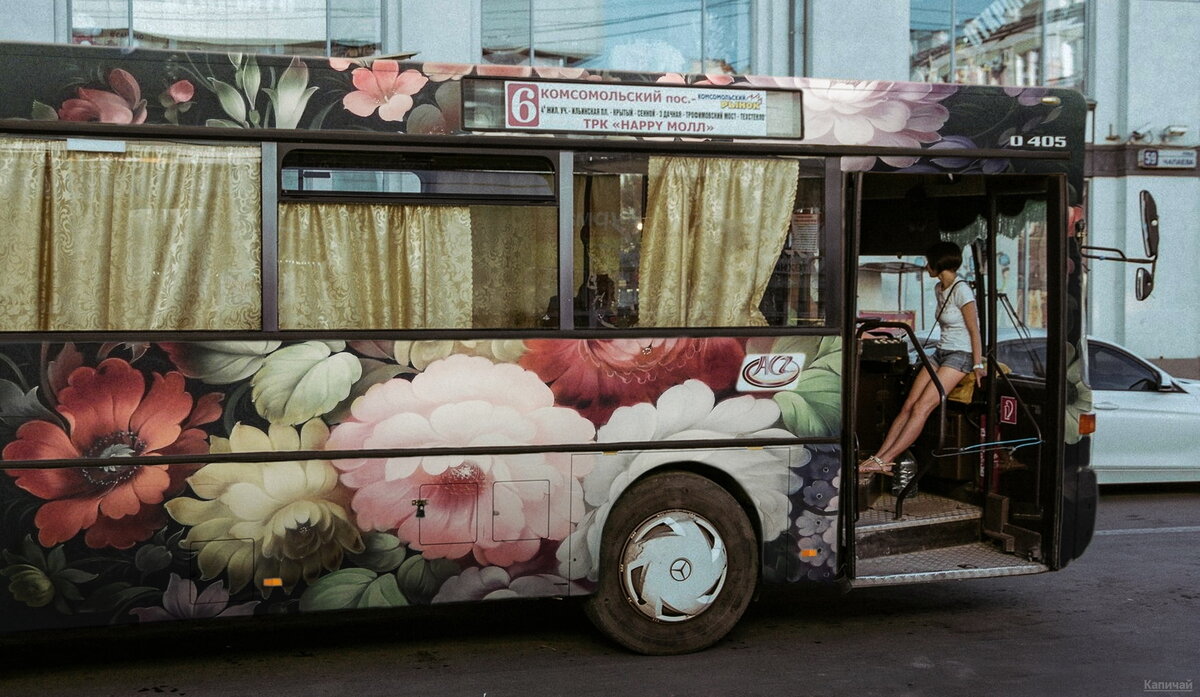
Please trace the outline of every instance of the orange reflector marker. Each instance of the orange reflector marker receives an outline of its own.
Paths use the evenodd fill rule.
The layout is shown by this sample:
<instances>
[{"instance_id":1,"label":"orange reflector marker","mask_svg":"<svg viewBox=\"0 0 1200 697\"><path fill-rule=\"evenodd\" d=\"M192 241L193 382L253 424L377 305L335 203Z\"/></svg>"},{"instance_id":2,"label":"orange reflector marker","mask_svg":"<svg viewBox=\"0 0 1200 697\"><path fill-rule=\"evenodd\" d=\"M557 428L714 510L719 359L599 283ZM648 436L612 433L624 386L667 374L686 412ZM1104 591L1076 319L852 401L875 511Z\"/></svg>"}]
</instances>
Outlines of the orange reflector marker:
<instances>
[{"instance_id":1,"label":"orange reflector marker","mask_svg":"<svg viewBox=\"0 0 1200 697\"><path fill-rule=\"evenodd\" d=\"M1079 422L1079 429L1080 435L1088 435L1095 432L1096 428L1095 413L1086 413L1080 415Z\"/></svg>"},{"instance_id":2,"label":"orange reflector marker","mask_svg":"<svg viewBox=\"0 0 1200 697\"><path fill-rule=\"evenodd\" d=\"M801 557L813 557L818 556L818 550L814 549L802 549L800 553Z\"/></svg>"},{"instance_id":3,"label":"orange reflector marker","mask_svg":"<svg viewBox=\"0 0 1200 697\"><path fill-rule=\"evenodd\" d=\"M265 587L283 587L283 582L282 578L276 577L271 578L264 578L261 584Z\"/></svg>"}]
</instances>

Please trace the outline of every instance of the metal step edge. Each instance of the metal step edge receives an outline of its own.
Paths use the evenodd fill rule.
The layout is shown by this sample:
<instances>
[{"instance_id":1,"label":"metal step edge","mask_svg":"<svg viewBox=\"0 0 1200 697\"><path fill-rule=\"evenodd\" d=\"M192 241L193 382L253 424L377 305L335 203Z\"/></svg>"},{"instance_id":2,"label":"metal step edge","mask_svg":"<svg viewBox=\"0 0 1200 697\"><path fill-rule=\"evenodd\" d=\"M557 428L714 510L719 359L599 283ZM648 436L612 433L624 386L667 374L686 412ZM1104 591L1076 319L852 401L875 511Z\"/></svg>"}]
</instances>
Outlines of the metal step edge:
<instances>
[{"instance_id":1,"label":"metal step edge","mask_svg":"<svg viewBox=\"0 0 1200 697\"><path fill-rule=\"evenodd\" d=\"M1048 567L1040 563L1030 562L1020 565L964 569L952 569L936 571L924 571L890 575L870 576L860 576L850 581L851 588L874 587L951 580L959 580L1035 574L1048 571Z\"/></svg>"},{"instance_id":2,"label":"metal step edge","mask_svg":"<svg viewBox=\"0 0 1200 697\"><path fill-rule=\"evenodd\" d=\"M938 524L949 522L959 522L963 520L977 520L982 519L982 510L963 509L952 513L941 514L931 518L913 518L905 520L892 520L880 523L855 524L855 534L872 534L885 531Z\"/></svg>"}]
</instances>

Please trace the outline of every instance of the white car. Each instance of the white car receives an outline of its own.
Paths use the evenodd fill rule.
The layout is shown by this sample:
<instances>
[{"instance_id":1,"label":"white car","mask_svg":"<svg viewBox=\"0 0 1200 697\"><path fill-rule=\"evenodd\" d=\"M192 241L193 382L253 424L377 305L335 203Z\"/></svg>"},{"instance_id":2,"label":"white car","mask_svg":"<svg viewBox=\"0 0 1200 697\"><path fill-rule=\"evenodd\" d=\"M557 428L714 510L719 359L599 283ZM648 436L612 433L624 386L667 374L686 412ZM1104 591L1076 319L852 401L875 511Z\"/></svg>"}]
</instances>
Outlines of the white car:
<instances>
[{"instance_id":1,"label":"white car","mask_svg":"<svg viewBox=\"0 0 1200 697\"><path fill-rule=\"evenodd\" d=\"M1089 384L1092 388L1096 427L1092 442L1092 463L1100 484L1145 483L1200 481L1200 382L1176 378L1124 348L1110 342L1088 338ZM997 359L1013 369L1013 374L1038 377L1045 358L1045 332L1035 332L1028 342L1003 332L997 346Z\"/></svg>"}]
</instances>

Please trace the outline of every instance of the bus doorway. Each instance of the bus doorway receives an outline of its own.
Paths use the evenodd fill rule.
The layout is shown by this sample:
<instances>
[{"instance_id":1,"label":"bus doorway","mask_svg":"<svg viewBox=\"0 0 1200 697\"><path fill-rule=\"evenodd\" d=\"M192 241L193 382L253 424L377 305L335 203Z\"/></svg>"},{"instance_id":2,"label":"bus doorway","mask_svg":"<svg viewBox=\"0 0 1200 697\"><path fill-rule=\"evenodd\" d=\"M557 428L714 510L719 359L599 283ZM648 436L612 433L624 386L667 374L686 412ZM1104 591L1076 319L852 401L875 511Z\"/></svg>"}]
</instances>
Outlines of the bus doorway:
<instances>
[{"instance_id":1,"label":"bus doorway","mask_svg":"<svg viewBox=\"0 0 1200 697\"><path fill-rule=\"evenodd\" d=\"M856 354L850 400L855 506L846 514L852 521L850 573L855 585L882 585L922 580L1033 573L1051 564L1061 442L1063 375L1072 358L1063 347L1064 199L1061 176L882 174L856 175L849 186L856 246L848 272L853 281ZM1015 372L995 359L1000 342L1016 342L1043 364L1040 370ZM927 266L926 252L940 242L939 250L961 250L961 263L948 275ZM904 408L913 386L930 385L927 416L916 402ZM972 319L978 328L977 345L961 332ZM939 348L963 351L959 365ZM959 371L937 378L941 364ZM915 431L893 426L901 416L900 424L916 422Z\"/></svg>"}]
</instances>

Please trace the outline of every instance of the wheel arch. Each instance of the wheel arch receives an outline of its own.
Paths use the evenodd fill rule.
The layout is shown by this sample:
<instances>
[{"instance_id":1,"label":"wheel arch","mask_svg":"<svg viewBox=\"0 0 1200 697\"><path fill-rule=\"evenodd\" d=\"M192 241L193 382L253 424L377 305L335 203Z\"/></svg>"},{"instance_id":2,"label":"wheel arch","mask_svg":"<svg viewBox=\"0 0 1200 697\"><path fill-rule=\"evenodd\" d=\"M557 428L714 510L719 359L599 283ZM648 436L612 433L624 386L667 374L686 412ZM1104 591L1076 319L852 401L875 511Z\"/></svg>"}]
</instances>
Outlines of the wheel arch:
<instances>
[{"instance_id":1,"label":"wheel arch","mask_svg":"<svg viewBox=\"0 0 1200 697\"><path fill-rule=\"evenodd\" d=\"M667 472L686 472L709 479L727 491L738 503L750 522L755 534L755 542L761 550L764 538L762 517L754 502L740 482L726 471L716 466L691 460L682 460L675 462L665 463L646 471L626 485L616 500L636 484L651 476ZM760 562L758 572L761 581L762 570Z\"/></svg>"}]
</instances>

